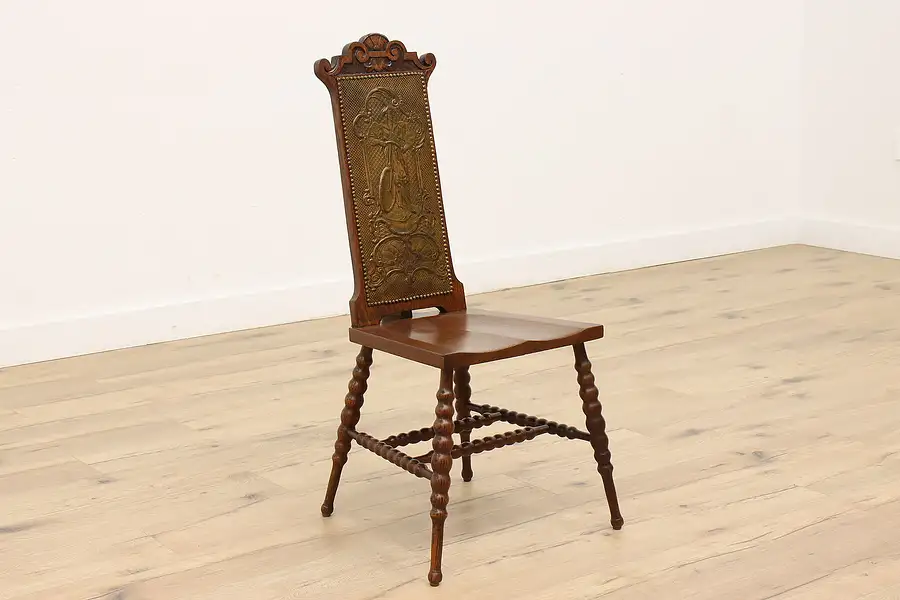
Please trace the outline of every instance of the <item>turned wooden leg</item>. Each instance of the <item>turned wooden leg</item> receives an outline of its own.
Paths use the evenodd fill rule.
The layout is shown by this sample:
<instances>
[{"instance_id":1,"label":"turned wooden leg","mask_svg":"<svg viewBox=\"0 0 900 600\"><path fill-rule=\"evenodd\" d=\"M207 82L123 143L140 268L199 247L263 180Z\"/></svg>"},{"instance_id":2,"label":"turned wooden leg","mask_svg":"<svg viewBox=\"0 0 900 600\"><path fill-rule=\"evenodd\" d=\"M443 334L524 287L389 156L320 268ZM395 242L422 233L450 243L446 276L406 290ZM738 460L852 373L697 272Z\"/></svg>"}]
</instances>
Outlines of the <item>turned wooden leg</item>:
<instances>
[{"instance_id":1,"label":"turned wooden leg","mask_svg":"<svg viewBox=\"0 0 900 600\"><path fill-rule=\"evenodd\" d=\"M613 528L617 530L621 529L624 523L619 507L613 477L613 466L611 462L611 454L609 450L609 440L605 431L606 425L602 412L602 406L599 400L599 391L596 385L584 344L574 344L575 363L586 422L599 472L602 478L611 515L611 523Z\"/></svg>"},{"instance_id":2,"label":"turned wooden leg","mask_svg":"<svg viewBox=\"0 0 900 600\"><path fill-rule=\"evenodd\" d=\"M436 587L441 581L442 577L441 566L444 526L447 515L447 505L449 500L450 474L452 463L451 451L453 446L452 434L454 430L453 421L454 412L453 405L454 396L453 389L453 369L445 368L441 372L440 386L436 395L437 401L435 412L436 418L434 422L433 454L431 460L433 475L431 481L432 493L431 497L432 509L430 513L432 521L431 563L428 578L431 585Z\"/></svg>"},{"instance_id":3,"label":"turned wooden leg","mask_svg":"<svg viewBox=\"0 0 900 600\"><path fill-rule=\"evenodd\" d=\"M345 406L341 413L341 422L338 428L332 461L332 469L327 488L325 499L321 507L321 512L324 517L330 516L334 509L334 501L344 464L346 463L351 444L351 439L347 431L354 430L360 419L360 411L364 403L364 396L372 362L372 348L361 347L351 379L348 385L348 392L345 398Z\"/></svg>"},{"instance_id":4,"label":"turned wooden leg","mask_svg":"<svg viewBox=\"0 0 900 600\"><path fill-rule=\"evenodd\" d=\"M469 367L459 367L454 372L454 393L456 400L456 414L458 419L462 419L471 415L468 406L471 397L471 393ZM464 456L462 459L462 477L465 482L470 482L473 476L473 471L471 465L471 456ZM471 442L471 432L467 430L460 432L460 437L461 443Z\"/></svg>"}]
</instances>

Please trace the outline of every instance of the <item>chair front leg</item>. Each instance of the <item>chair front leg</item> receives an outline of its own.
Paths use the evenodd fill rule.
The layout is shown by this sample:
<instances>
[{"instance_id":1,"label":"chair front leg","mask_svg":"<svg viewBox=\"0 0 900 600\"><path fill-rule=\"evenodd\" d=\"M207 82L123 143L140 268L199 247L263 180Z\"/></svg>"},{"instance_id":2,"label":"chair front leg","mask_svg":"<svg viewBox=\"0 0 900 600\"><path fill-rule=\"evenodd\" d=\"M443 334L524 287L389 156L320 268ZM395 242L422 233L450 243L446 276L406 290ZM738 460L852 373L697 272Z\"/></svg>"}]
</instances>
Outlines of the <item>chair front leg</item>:
<instances>
[{"instance_id":1,"label":"chair front leg","mask_svg":"<svg viewBox=\"0 0 900 600\"><path fill-rule=\"evenodd\" d=\"M433 473L431 481L432 492L431 497L432 509L430 513L432 521L431 563L428 578L431 586L437 586L442 580L441 566L444 526L447 516L447 506L449 501L450 473L452 465L453 430L454 432L453 418L454 414L453 369L444 367L441 372L440 386L436 394L437 404L435 411L436 418L434 422L433 454L431 458L431 466Z\"/></svg>"},{"instance_id":2,"label":"chair front leg","mask_svg":"<svg viewBox=\"0 0 900 600\"><path fill-rule=\"evenodd\" d=\"M333 513L335 496L338 488L343 467L347 461L348 454L351 446L351 439L347 431L354 430L360 419L360 411L364 403L364 394L367 388L367 382L370 372L373 348L361 347L351 379L348 385L348 392L345 398L345 406L341 413L341 422L338 428L332 461L332 469L327 488L325 499L321 507L321 512L324 517L328 517Z\"/></svg>"},{"instance_id":3,"label":"chair front leg","mask_svg":"<svg viewBox=\"0 0 900 600\"><path fill-rule=\"evenodd\" d=\"M611 462L611 454L609 450L609 440L605 431L606 423L602 413L602 406L599 400L599 391L595 384L595 380L584 344L574 344L575 365L579 385L583 411L586 417L586 424L594 454L603 483L611 515L611 524L614 530L620 530L625 522L620 511L613 476L613 466Z\"/></svg>"},{"instance_id":4,"label":"chair front leg","mask_svg":"<svg viewBox=\"0 0 900 600\"><path fill-rule=\"evenodd\" d=\"M454 370L454 393L456 400L456 414L458 419L462 419L470 416L470 411L468 407L471 397L470 376L469 367L460 367ZM463 481L467 482L471 481L473 474L471 463L471 456L467 455L462 457L462 468L461 473ZM471 431L465 430L460 432L460 439L461 443L471 442Z\"/></svg>"}]
</instances>

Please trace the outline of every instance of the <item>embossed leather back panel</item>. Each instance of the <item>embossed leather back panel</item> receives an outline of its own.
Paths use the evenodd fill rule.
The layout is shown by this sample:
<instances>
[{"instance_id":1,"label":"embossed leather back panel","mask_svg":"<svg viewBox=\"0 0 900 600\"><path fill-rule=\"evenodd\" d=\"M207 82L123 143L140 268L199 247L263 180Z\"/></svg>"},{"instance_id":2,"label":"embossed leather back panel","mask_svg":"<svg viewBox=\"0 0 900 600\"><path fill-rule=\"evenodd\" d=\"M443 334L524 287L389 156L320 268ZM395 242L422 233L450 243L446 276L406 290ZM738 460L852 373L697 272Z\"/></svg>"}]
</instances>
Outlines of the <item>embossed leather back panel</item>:
<instances>
[{"instance_id":1,"label":"embossed leather back panel","mask_svg":"<svg viewBox=\"0 0 900 600\"><path fill-rule=\"evenodd\" d=\"M353 208L363 272L367 305L374 306L452 293L453 283L428 103L425 74L418 72L341 75L336 78L345 145L344 150L351 181Z\"/></svg>"}]
</instances>

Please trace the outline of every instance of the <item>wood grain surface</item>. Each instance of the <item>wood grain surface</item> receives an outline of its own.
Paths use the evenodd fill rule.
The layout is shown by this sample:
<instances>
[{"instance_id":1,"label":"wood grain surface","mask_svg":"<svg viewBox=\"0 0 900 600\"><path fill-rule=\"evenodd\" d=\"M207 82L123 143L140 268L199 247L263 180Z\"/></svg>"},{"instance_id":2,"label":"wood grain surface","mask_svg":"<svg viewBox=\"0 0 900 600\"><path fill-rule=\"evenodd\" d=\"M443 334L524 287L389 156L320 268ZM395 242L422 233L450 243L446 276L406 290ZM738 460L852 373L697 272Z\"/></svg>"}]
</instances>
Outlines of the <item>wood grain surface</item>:
<instances>
[{"instance_id":1,"label":"wood grain surface","mask_svg":"<svg viewBox=\"0 0 900 600\"><path fill-rule=\"evenodd\" d=\"M430 541L429 484L356 447L350 451L334 516L323 520L319 510L332 462L335 428L358 347L347 340L347 317L311 321L0 370L0 600L274 600L279 599L419 600L423 598L644 599L674 598L759 600L890 599L900 595L900 262L802 246L791 246L469 297L470 307L605 323L606 339L587 344L614 454L616 483L628 525L614 533L591 447L550 435L477 457L474 480L462 484L456 460L444 535L443 584L431 589L425 579ZM568 347L471 368L472 403L504 406L581 426L585 419ZM360 425L377 438L434 421L435 369L376 352ZM431 442L403 447L412 456L429 451ZM478 430L486 436L509 427L501 422Z\"/></svg>"}]
</instances>

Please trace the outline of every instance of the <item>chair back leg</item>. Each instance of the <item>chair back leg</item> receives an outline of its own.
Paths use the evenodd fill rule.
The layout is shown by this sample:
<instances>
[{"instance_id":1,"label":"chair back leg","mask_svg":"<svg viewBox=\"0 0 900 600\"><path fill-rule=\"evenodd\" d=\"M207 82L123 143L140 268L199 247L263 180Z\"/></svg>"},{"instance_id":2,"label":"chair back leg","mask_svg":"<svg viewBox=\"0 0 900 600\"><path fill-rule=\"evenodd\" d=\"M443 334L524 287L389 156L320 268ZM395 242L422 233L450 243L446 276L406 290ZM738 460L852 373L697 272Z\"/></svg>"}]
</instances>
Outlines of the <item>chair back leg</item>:
<instances>
[{"instance_id":1,"label":"chair back leg","mask_svg":"<svg viewBox=\"0 0 900 600\"><path fill-rule=\"evenodd\" d=\"M471 377L469 371L469 367L458 367L454 373L454 393L456 400L456 410L457 418L461 420L470 416L470 412L469 405L472 391L470 385ZM462 468L461 473L463 481L467 482L471 481L473 474L470 455L462 456ZM471 430L464 430L459 433L461 443L466 443L471 441Z\"/></svg>"}]
</instances>

